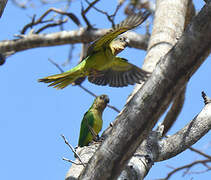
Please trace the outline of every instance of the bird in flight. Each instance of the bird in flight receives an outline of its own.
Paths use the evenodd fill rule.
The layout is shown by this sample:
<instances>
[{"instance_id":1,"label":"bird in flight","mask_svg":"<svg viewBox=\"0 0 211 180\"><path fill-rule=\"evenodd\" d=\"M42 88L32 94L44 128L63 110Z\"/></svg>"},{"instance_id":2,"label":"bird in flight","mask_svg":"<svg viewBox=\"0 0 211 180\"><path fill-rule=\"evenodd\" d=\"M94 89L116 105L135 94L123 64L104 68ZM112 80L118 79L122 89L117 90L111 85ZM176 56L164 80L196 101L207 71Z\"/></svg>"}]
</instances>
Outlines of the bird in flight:
<instances>
[{"instance_id":1,"label":"bird in flight","mask_svg":"<svg viewBox=\"0 0 211 180\"><path fill-rule=\"evenodd\" d=\"M112 28L104 35L92 43L88 49L87 56L77 65L73 68L63 73L49 76L42 78L38 80L39 82L50 83L49 86L52 86L58 89L62 89L71 84L72 84L79 79L84 77L88 77L88 81L97 85L101 85L103 86L108 85L111 87L121 87L135 84L136 83L140 83L148 78L150 73L145 71L134 65L130 63L124 58L116 56L119 53L125 49L128 44L127 38L121 36L117 37L121 34L136 27L145 21L150 14L147 10L144 12L140 12L136 14L132 15L128 17L120 23L116 25Z\"/></svg>"}]
</instances>

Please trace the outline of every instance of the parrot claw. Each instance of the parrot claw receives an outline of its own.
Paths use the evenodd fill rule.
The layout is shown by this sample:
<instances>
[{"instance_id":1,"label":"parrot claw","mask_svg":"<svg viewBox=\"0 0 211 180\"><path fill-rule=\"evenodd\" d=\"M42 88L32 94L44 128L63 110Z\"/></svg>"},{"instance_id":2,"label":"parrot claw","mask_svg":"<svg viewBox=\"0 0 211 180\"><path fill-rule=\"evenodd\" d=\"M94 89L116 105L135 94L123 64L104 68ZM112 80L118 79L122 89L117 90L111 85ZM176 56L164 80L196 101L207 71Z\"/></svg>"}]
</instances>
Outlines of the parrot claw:
<instances>
[{"instance_id":1,"label":"parrot claw","mask_svg":"<svg viewBox=\"0 0 211 180\"><path fill-rule=\"evenodd\" d=\"M105 139L103 137L99 137L99 136L98 134L94 140L96 142L101 142Z\"/></svg>"}]
</instances>

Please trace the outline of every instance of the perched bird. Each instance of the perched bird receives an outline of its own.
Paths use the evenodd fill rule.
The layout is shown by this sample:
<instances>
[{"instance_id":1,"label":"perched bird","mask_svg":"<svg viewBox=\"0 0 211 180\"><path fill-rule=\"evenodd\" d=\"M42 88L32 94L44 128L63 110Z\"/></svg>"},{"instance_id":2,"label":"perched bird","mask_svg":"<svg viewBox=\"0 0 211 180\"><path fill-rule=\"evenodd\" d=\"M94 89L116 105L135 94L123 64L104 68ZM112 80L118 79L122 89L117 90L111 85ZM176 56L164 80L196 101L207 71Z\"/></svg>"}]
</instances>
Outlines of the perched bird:
<instances>
[{"instance_id":1,"label":"perched bird","mask_svg":"<svg viewBox=\"0 0 211 180\"><path fill-rule=\"evenodd\" d=\"M96 97L92 105L89 109L84 115L83 119L81 123L80 131L80 135L78 145L79 146L81 147L86 146L93 140L95 140L102 128L103 121L102 118L102 114L104 110L109 102L109 99L107 95L99 95L101 96Z\"/></svg>"},{"instance_id":2,"label":"perched bird","mask_svg":"<svg viewBox=\"0 0 211 180\"><path fill-rule=\"evenodd\" d=\"M88 80L92 83L99 85L108 85L112 87L122 87L131 84L139 83L146 80L149 75L149 73L128 62L126 59L115 56L119 53L128 45L128 40L124 37L116 37L119 35L127 31L136 27L146 20L146 19L150 14L149 12L145 11L130 16L123 21L119 24L118 24L107 33L92 43L88 49L86 58L73 68L63 73L50 76L38 80L39 82L52 83L48 86L53 86L58 89L62 89L69 85L74 83L77 79L88 76Z\"/></svg>"}]
</instances>

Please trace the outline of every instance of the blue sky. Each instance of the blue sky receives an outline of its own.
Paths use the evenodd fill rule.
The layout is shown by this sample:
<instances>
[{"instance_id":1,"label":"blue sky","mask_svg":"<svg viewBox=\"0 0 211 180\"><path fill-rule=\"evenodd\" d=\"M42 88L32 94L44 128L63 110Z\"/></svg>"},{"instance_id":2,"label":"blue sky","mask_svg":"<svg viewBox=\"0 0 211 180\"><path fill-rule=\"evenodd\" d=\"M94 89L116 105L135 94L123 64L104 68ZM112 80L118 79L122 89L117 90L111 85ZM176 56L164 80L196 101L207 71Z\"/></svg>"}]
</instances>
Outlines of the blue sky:
<instances>
[{"instance_id":1,"label":"blue sky","mask_svg":"<svg viewBox=\"0 0 211 180\"><path fill-rule=\"evenodd\" d=\"M8 58L5 64L0 67L1 92L0 96L1 100L0 137L1 145L0 152L0 179L8 180L13 179L34 179L52 180L63 179L71 164L62 160L63 156L70 159L74 159L72 152L67 147L60 136L63 133L73 146L77 145L81 121L84 113L88 110L93 101L93 97L86 93L78 87L74 87L70 86L60 91L52 88L48 88L46 84L38 83L36 79L52 74L60 72L48 61L48 57L61 64L66 60L68 53L69 45L55 47L37 48L18 53ZM184 108L177 122L168 134L173 134L191 120L204 106L201 96L202 89L211 97L210 72L211 60L210 56L191 79L188 86ZM37 17L46 11L52 5L46 5L42 7L37 3L35 8L27 10L23 10L16 7L9 1L0 22L0 40L14 39L13 34L18 34L24 25L30 22L30 17L36 13ZM97 86L85 81L83 85L98 95L107 93L110 98L110 104L122 109L128 96L133 89L133 86L122 88L114 88ZM166 161L155 164L146 179L152 179L164 177L170 169L165 166L170 165L176 167L200 158L201 157L187 150L179 156ZM124 56L136 65L141 66L146 52L128 48L119 56ZM100 28L111 27L104 16L92 10L88 15L92 23L96 24L96 27ZM193 146L207 153L211 154L211 134L209 133ZM103 117L104 121L103 130L107 127L109 123L115 119L117 113L111 109L107 108L104 113ZM75 65L78 61L81 44L75 46L75 50L73 54L73 58L69 66L64 68L66 70ZM116 1L110 1L108 5L105 0L97 7L103 7L105 11L113 12ZM203 173L205 174L185 176L184 179L200 179L208 179L209 173ZM71 12L79 13L80 1L74 1L71 7ZM69 30L78 28L70 21L65 27ZM126 17L120 12L115 22L118 22ZM182 173L179 173L171 178L172 180L181 178ZM59 28L45 31L45 33L59 31ZM200 10L202 5L198 1L197 10ZM144 27L136 29L139 32L144 32ZM60 8L63 5L58 3L54 7Z\"/></svg>"}]
</instances>

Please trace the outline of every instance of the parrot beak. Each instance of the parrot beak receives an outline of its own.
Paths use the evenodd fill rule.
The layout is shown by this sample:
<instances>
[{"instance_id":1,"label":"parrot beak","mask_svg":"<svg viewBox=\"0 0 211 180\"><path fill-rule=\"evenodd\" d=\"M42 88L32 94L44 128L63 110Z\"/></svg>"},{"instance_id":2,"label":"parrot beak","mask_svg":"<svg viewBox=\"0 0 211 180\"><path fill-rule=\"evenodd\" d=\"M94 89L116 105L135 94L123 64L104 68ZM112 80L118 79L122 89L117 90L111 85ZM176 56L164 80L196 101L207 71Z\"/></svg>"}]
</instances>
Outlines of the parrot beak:
<instances>
[{"instance_id":1,"label":"parrot beak","mask_svg":"<svg viewBox=\"0 0 211 180\"><path fill-rule=\"evenodd\" d=\"M125 39L126 45L127 46L128 46L130 41L129 40L128 38Z\"/></svg>"},{"instance_id":2,"label":"parrot beak","mask_svg":"<svg viewBox=\"0 0 211 180\"><path fill-rule=\"evenodd\" d=\"M104 100L106 104L108 104L110 100L107 95Z\"/></svg>"}]
</instances>

